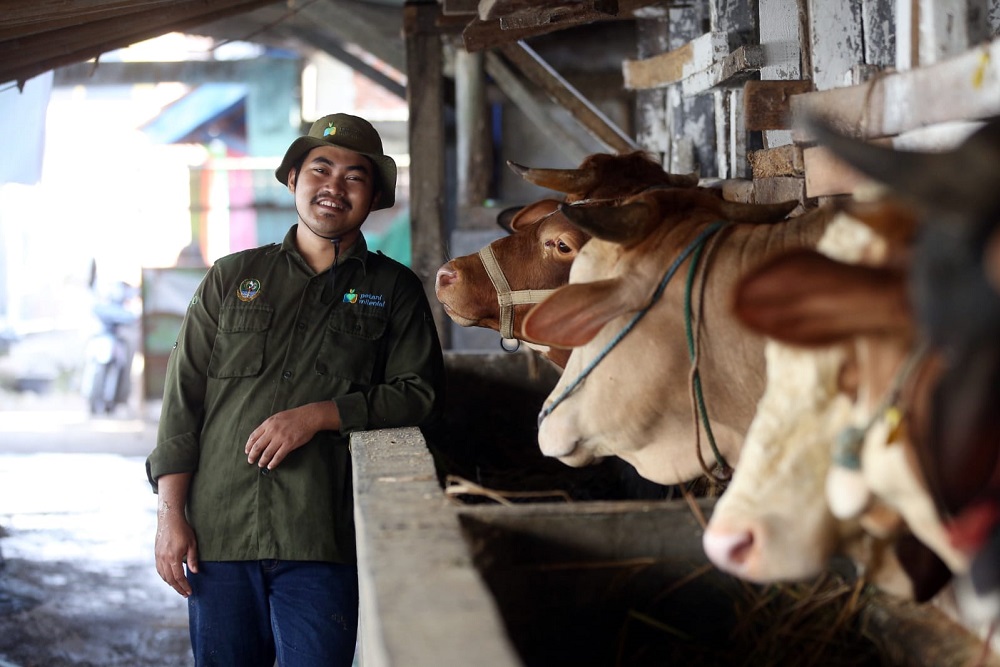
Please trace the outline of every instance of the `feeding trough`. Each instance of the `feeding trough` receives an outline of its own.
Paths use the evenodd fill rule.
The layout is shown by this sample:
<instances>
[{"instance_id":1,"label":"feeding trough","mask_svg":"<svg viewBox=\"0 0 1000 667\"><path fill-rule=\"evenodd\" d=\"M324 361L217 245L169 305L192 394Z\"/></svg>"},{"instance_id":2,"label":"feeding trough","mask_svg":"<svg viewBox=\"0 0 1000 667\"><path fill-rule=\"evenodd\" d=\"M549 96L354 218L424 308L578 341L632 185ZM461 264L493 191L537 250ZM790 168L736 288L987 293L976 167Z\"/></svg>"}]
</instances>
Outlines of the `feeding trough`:
<instances>
[{"instance_id":1,"label":"feeding trough","mask_svg":"<svg viewBox=\"0 0 1000 667\"><path fill-rule=\"evenodd\" d=\"M711 567L701 548L702 515L711 514L713 499L583 500L550 497L544 502L509 501L501 496L488 502L468 502L463 496L447 492L442 460L418 428L362 432L352 436L362 598L361 643L365 667L412 667L472 664L483 667L582 665L889 665L966 665L983 658L981 642L930 606L899 601L855 580L847 564L812 582L765 587L749 585ZM978 665L1000 665L988 655ZM462 434L474 443L477 432Z\"/></svg>"}]
</instances>

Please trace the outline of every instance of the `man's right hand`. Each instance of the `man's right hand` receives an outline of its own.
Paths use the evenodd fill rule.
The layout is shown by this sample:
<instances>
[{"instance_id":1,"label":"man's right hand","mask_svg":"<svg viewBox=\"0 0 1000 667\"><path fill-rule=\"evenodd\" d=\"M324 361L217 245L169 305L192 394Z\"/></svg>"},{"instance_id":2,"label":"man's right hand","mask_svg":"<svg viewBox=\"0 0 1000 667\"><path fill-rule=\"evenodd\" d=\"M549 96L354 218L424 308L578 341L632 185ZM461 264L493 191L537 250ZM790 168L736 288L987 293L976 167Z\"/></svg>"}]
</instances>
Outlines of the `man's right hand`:
<instances>
[{"instance_id":1,"label":"man's right hand","mask_svg":"<svg viewBox=\"0 0 1000 667\"><path fill-rule=\"evenodd\" d=\"M186 518L184 506L191 477L190 472L161 476L157 481L159 501L157 515L157 527L154 550L156 569L163 580L181 595L186 598L191 595L192 589L184 571L185 561L191 572L198 573L198 556L196 535Z\"/></svg>"}]
</instances>

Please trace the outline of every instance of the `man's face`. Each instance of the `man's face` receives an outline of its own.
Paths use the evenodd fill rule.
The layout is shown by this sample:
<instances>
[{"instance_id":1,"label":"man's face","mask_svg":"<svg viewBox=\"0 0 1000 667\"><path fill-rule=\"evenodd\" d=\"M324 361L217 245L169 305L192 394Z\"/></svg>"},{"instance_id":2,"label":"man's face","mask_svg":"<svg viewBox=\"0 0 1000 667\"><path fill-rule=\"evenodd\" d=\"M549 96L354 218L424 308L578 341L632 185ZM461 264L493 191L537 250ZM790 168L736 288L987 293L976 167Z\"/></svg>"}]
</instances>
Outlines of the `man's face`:
<instances>
[{"instance_id":1,"label":"man's face","mask_svg":"<svg viewBox=\"0 0 1000 667\"><path fill-rule=\"evenodd\" d=\"M357 233L370 211L376 187L376 175L373 164L368 158L355 152L335 146L322 146L313 149L307 154L300 171L291 170L289 178L289 189L294 195L299 220L317 234L328 238L341 237L350 242Z\"/></svg>"}]
</instances>

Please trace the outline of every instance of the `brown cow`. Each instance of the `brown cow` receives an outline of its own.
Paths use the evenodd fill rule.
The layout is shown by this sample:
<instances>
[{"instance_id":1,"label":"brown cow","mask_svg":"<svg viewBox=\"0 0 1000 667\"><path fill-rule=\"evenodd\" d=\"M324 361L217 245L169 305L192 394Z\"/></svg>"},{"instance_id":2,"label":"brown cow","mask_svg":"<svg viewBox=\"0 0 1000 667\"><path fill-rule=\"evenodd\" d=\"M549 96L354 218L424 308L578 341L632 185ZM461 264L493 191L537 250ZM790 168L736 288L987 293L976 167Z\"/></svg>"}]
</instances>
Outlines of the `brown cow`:
<instances>
[{"instance_id":1,"label":"brown cow","mask_svg":"<svg viewBox=\"0 0 1000 667\"><path fill-rule=\"evenodd\" d=\"M461 326L475 326L493 329L504 337L524 340L560 367L564 366L569 351L535 345L524 336L520 321L529 308L547 295L549 290L567 284L572 260L591 236L568 221L557 209L560 201L545 199L522 208L509 223L510 235L496 240L476 254L454 258L439 268L436 278L436 295L451 319ZM533 184L566 194L564 202L582 204L592 201L613 201L650 188L693 187L699 182L696 175L671 175L644 153L636 152L625 155L595 154L586 158L577 169L532 169L509 163L518 174Z\"/></svg>"},{"instance_id":2,"label":"brown cow","mask_svg":"<svg viewBox=\"0 0 1000 667\"><path fill-rule=\"evenodd\" d=\"M739 210L698 188L649 191L633 197L618 207L562 207L562 212L593 236L574 261L569 284L532 309L523 324L527 338L548 344L574 348L559 383L547 400L540 417L539 444L542 452L575 467L588 464L602 456L617 455L632 464L643 477L667 485L692 480L707 470L706 459L734 466L764 384L763 340L737 324L727 306L735 280L748 268L786 249L815 245L834 212L828 206L773 225L732 224L720 230L705 253L705 277L688 290L691 258L676 265L679 275L658 292L670 265L696 249L691 244L720 220L749 219L754 209L762 219L774 219L776 210L749 206ZM686 341L689 321L693 344L697 344L698 371L715 450L706 433L699 437L692 408L692 357Z\"/></svg>"}]
</instances>

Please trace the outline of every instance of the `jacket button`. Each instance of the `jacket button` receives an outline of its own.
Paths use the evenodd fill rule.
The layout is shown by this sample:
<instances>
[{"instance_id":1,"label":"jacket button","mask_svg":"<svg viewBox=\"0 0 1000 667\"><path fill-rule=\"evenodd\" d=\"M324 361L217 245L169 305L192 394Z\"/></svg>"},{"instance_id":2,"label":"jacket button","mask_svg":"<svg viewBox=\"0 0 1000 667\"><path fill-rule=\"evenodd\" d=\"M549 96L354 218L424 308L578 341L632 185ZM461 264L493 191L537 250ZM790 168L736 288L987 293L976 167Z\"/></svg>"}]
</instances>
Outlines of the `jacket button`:
<instances>
[{"instance_id":1,"label":"jacket button","mask_svg":"<svg viewBox=\"0 0 1000 667\"><path fill-rule=\"evenodd\" d=\"M265 467L260 469L260 474L265 477L269 476L270 472L271 471L267 468Z\"/></svg>"},{"instance_id":2,"label":"jacket button","mask_svg":"<svg viewBox=\"0 0 1000 667\"><path fill-rule=\"evenodd\" d=\"M285 370L282 375L283 379L288 379L292 377L292 372L288 370Z\"/></svg>"}]
</instances>

